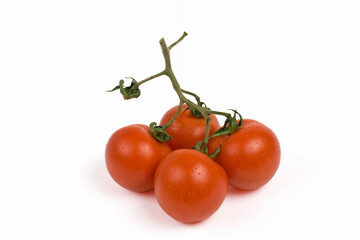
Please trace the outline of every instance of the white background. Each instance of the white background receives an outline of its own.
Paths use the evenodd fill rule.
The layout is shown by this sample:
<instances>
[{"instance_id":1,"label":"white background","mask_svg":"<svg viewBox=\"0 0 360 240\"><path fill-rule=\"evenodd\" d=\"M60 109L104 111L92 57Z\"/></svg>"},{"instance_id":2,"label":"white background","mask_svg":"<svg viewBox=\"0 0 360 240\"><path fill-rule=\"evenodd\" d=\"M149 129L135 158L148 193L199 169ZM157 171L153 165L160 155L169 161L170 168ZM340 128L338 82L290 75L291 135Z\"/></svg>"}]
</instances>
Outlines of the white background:
<instances>
[{"instance_id":1,"label":"white background","mask_svg":"<svg viewBox=\"0 0 360 240\"><path fill-rule=\"evenodd\" d=\"M359 239L360 206L359 187L359 140L360 20L360 2L356 0L325 0L177 1L117 1L113 0L91 1L32 1L0 0L0 7L0 191L0 239L262 239ZM119 92L105 93L127 75L141 80L162 70L164 65L158 40L164 36L168 44L178 39L184 30L190 35L172 50L173 68L182 88L198 93L209 106L217 110L238 109L245 118L254 118L269 126L278 136L282 149L281 167L270 183L257 191L242 193L231 189L221 208L205 222L189 225L177 222L165 214L158 205L152 193L138 194L122 189L108 175L104 160L104 151L107 140L114 131L128 124L158 122L165 111L178 103L168 78L162 77L141 86L142 97L124 102Z\"/></svg>"}]
</instances>

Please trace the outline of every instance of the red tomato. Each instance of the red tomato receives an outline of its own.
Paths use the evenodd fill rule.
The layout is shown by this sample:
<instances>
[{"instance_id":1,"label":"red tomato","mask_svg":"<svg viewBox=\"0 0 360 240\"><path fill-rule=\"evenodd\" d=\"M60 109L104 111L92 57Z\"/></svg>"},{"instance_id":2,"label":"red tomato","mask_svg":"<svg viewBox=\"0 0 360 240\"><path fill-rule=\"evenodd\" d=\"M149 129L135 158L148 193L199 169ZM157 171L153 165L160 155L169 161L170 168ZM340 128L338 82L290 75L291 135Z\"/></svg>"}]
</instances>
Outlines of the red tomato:
<instances>
[{"instance_id":1,"label":"red tomato","mask_svg":"<svg viewBox=\"0 0 360 240\"><path fill-rule=\"evenodd\" d=\"M200 118L193 116L190 110L184 112L188 105L183 105L181 111L176 119L170 126L166 131L172 136L172 139L167 142L172 150L181 149L188 149L196 145L197 142L204 139L205 135L206 127L206 121L204 118ZM160 125L163 125L170 121L175 114L177 110L178 106L175 106L166 112L160 121ZM215 115L211 114L210 117L211 119L210 124L209 135L210 135L221 127Z\"/></svg>"},{"instance_id":2,"label":"red tomato","mask_svg":"<svg viewBox=\"0 0 360 240\"><path fill-rule=\"evenodd\" d=\"M175 219L182 222L187 223L202 221L211 215L219 208L223 201L227 192L227 187L228 183L225 171L216 163L206 155L196 150L184 149L174 151L165 157L160 163L156 171L154 185L155 195L159 204L165 212Z\"/></svg>"},{"instance_id":3,"label":"red tomato","mask_svg":"<svg viewBox=\"0 0 360 240\"><path fill-rule=\"evenodd\" d=\"M165 143L157 142L150 134L150 130L148 126L140 124L134 124L117 130L110 138L106 147L105 156L107 168L112 178L121 186L131 191L140 192L148 191L153 189L153 180L156 169L161 159L171 152L169 146Z\"/></svg>"},{"instance_id":4,"label":"red tomato","mask_svg":"<svg viewBox=\"0 0 360 240\"><path fill-rule=\"evenodd\" d=\"M280 162L280 147L279 142L275 134L267 127L261 123L254 120L245 119L239 130L235 133L229 136L221 136L211 139L209 146L209 152L213 153L221 143L221 149L219 154L213 159L216 161L223 167L227 174L229 180L229 184L234 187L243 190L251 190L256 189L264 185L273 177L277 170Z\"/></svg>"}]
</instances>

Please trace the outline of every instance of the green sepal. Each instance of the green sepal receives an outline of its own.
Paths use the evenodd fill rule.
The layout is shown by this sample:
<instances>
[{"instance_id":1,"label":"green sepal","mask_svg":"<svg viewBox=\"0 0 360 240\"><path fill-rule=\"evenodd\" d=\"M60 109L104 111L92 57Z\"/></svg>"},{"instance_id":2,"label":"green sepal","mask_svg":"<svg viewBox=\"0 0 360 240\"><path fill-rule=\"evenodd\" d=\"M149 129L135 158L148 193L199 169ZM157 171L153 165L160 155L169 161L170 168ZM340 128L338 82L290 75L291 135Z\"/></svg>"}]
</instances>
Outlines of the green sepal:
<instances>
[{"instance_id":1,"label":"green sepal","mask_svg":"<svg viewBox=\"0 0 360 240\"><path fill-rule=\"evenodd\" d=\"M199 111L192 107L189 107L190 111L191 111L192 115L198 118L204 117L203 116Z\"/></svg>"},{"instance_id":2,"label":"green sepal","mask_svg":"<svg viewBox=\"0 0 360 240\"><path fill-rule=\"evenodd\" d=\"M163 127L164 126L157 126L157 123L155 122L153 122L149 125L150 129L150 133L152 137L156 140L160 142L167 142L167 141L172 139L171 135L169 135Z\"/></svg>"},{"instance_id":3,"label":"green sepal","mask_svg":"<svg viewBox=\"0 0 360 240\"><path fill-rule=\"evenodd\" d=\"M209 137L212 138L219 136L228 135L230 131L230 127L226 126L228 127L223 127L213 133L213 134Z\"/></svg>"},{"instance_id":4,"label":"green sepal","mask_svg":"<svg viewBox=\"0 0 360 240\"><path fill-rule=\"evenodd\" d=\"M207 143L206 145L202 139L201 141L197 142L196 145L191 148L192 149L199 151L207 155L208 155L208 148Z\"/></svg>"},{"instance_id":5,"label":"green sepal","mask_svg":"<svg viewBox=\"0 0 360 240\"><path fill-rule=\"evenodd\" d=\"M220 153L221 145L221 143L217 149L213 154L212 154L208 156L213 159L216 155Z\"/></svg>"},{"instance_id":6,"label":"green sepal","mask_svg":"<svg viewBox=\"0 0 360 240\"><path fill-rule=\"evenodd\" d=\"M115 87L111 90L107 90L107 92L112 92L121 88L118 86Z\"/></svg>"},{"instance_id":7,"label":"green sepal","mask_svg":"<svg viewBox=\"0 0 360 240\"><path fill-rule=\"evenodd\" d=\"M243 122L243 119L241 114L236 110L232 109L228 109L234 112L234 116L233 117L236 121L236 115L238 115L240 119L239 123L237 124L240 128Z\"/></svg>"},{"instance_id":8,"label":"green sepal","mask_svg":"<svg viewBox=\"0 0 360 240\"><path fill-rule=\"evenodd\" d=\"M200 113L202 112L200 112L193 107L192 106L188 106L190 107L186 108L184 112L190 109L191 112L193 116L197 117L198 118L203 118L203 115ZM205 109L209 109L204 102L200 102L198 105L201 107L203 107L203 104Z\"/></svg>"},{"instance_id":9,"label":"green sepal","mask_svg":"<svg viewBox=\"0 0 360 240\"><path fill-rule=\"evenodd\" d=\"M221 128L215 132L210 136L210 138L217 137L217 136L230 135L236 132L241 126L243 122L243 119L240 113L235 110L231 109L230 110L234 112L234 115L229 119L227 118L224 123L224 127ZM236 115L237 117L238 115L240 119L239 123L237 123Z\"/></svg>"},{"instance_id":10,"label":"green sepal","mask_svg":"<svg viewBox=\"0 0 360 240\"><path fill-rule=\"evenodd\" d=\"M119 85L110 90L107 91L110 92L120 89L120 92L125 100L131 99L133 98L137 98L140 96L141 92L139 88L138 83L135 79L131 78L132 80L131 85L127 87L124 87L124 81L122 78L119 82Z\"/></svg>"}]
</instances>

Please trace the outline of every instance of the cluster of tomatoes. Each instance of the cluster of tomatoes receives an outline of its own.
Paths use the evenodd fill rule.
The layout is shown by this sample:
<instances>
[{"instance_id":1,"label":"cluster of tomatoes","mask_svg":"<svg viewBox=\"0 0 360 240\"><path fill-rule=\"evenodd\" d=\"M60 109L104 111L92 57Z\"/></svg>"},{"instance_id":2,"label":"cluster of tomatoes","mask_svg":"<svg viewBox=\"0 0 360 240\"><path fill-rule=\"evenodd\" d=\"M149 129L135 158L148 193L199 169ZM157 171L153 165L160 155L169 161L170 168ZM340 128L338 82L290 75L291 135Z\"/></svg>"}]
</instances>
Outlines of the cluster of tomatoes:
<instances>
[{"instance_id":1,"label":"cluster of tomatoes","mask_svg":"<svg viewBox=\"0 0 360 240\"><path fill-rule=\"evenodd\" d=\"M205 138L206 120L192 115L191 111L184 111L188 107L184 105L179 115L166 131L171 135L172 139L164 143L156 140L152 137L148 125L136 124L124 127L116 131L110 138L107 144L105 156L107 168L112 178L120 185L129 190L137 192L154 191L157 200L162 209L176 220L187 223L202 221L210 216L220 207L227 193L228 185L241 190L251 190L259 188L268 182L274 175L279 165L280 159L280 146L277 138L271 130L260 122L248 119L244 119L240 128L234 133L230 135L218 136L211 139L208 145L209 154L214 153L221 144L220 151L213 159L198 150L189 149ZM171 120L178 108L177 105L165 113L159 125L163 125ZM210 115L210 135L221 128L215 115Z\"/></svg>"}]
</instances>

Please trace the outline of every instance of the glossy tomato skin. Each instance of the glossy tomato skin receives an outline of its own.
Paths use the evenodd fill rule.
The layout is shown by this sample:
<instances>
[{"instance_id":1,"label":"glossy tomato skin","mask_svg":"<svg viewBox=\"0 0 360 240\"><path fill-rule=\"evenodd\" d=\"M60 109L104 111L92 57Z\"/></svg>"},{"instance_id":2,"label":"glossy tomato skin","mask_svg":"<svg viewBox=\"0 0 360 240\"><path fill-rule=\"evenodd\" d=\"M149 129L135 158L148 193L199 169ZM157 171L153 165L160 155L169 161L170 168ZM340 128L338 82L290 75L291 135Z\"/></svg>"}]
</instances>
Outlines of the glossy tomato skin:
<instances>
[{"instance_id":1,"label":"glossy tomato skin","mask_svg":"<svg viewBox=\"0 0 360 240\"><path fill-rule=\"evenodd\" d=\"M156 199L163 210L172 217L177 220L186 223L198 222L207 218L215 212L221 205L226 195L228 182L225 170L206 155L196 150L184 149L180 149L172 152L160 162L155 174L155 179L154 188Z\"/></svg>"},{"instance_id":2,"label":"glossy tomato skin","mask_svg":"<svg viewBox=\"0 0 360 240\"><path fill-rule=\"evenodd\" d=\"M188 149L196 145L197 142L204 139L205 135L206 127L206 120L203 118L198 118L192 115L191 110L184 112L188 105L183 105L181 111L176 119L170 126L166 131L172 136L172 139L167 142L172 150L181 149ZM162 118L159 125L163 125L170 121L175 114L179 106L175 106L167 111ZM209 133L210 135L221 127L215 115L211 114L210 117L211 118L210 125Z\"/></svg>"},{"instance_id":3,"label":"glossy tomato skin","mask_svg":"<svg viewBox=\"0 0 360 240\"><path fill-rule=\"evenodd\" d=\"M222 166L227 174L229 180L229 184L234 187L243 190L253 190L259 188L264 185L273 177L277 170L280 162L280 144L275 134L268 127L257 121L249 119L245 119L240 129L235 133L229 136L223 136L212 139L209 145L209 153L213 153L221 143L221 152L213 159Z\"/></svg>"},{"instance_id":4,"label":"glossy tomato skin","mask_svg":"<svg viewBox=\"0 0 360 240\"><path fill-rule=\"evenodd\" d=\"M153 190L153 180L156 169L161 159L168 155L171 151L167 144L158 142L150 136L150 130L148 126L140 124L129 125L116 131L110 138L106 146L105 157L107 168L112 178L121 186L129 190L137 192L143 192Z\"/></svg>"}]
</instances>

